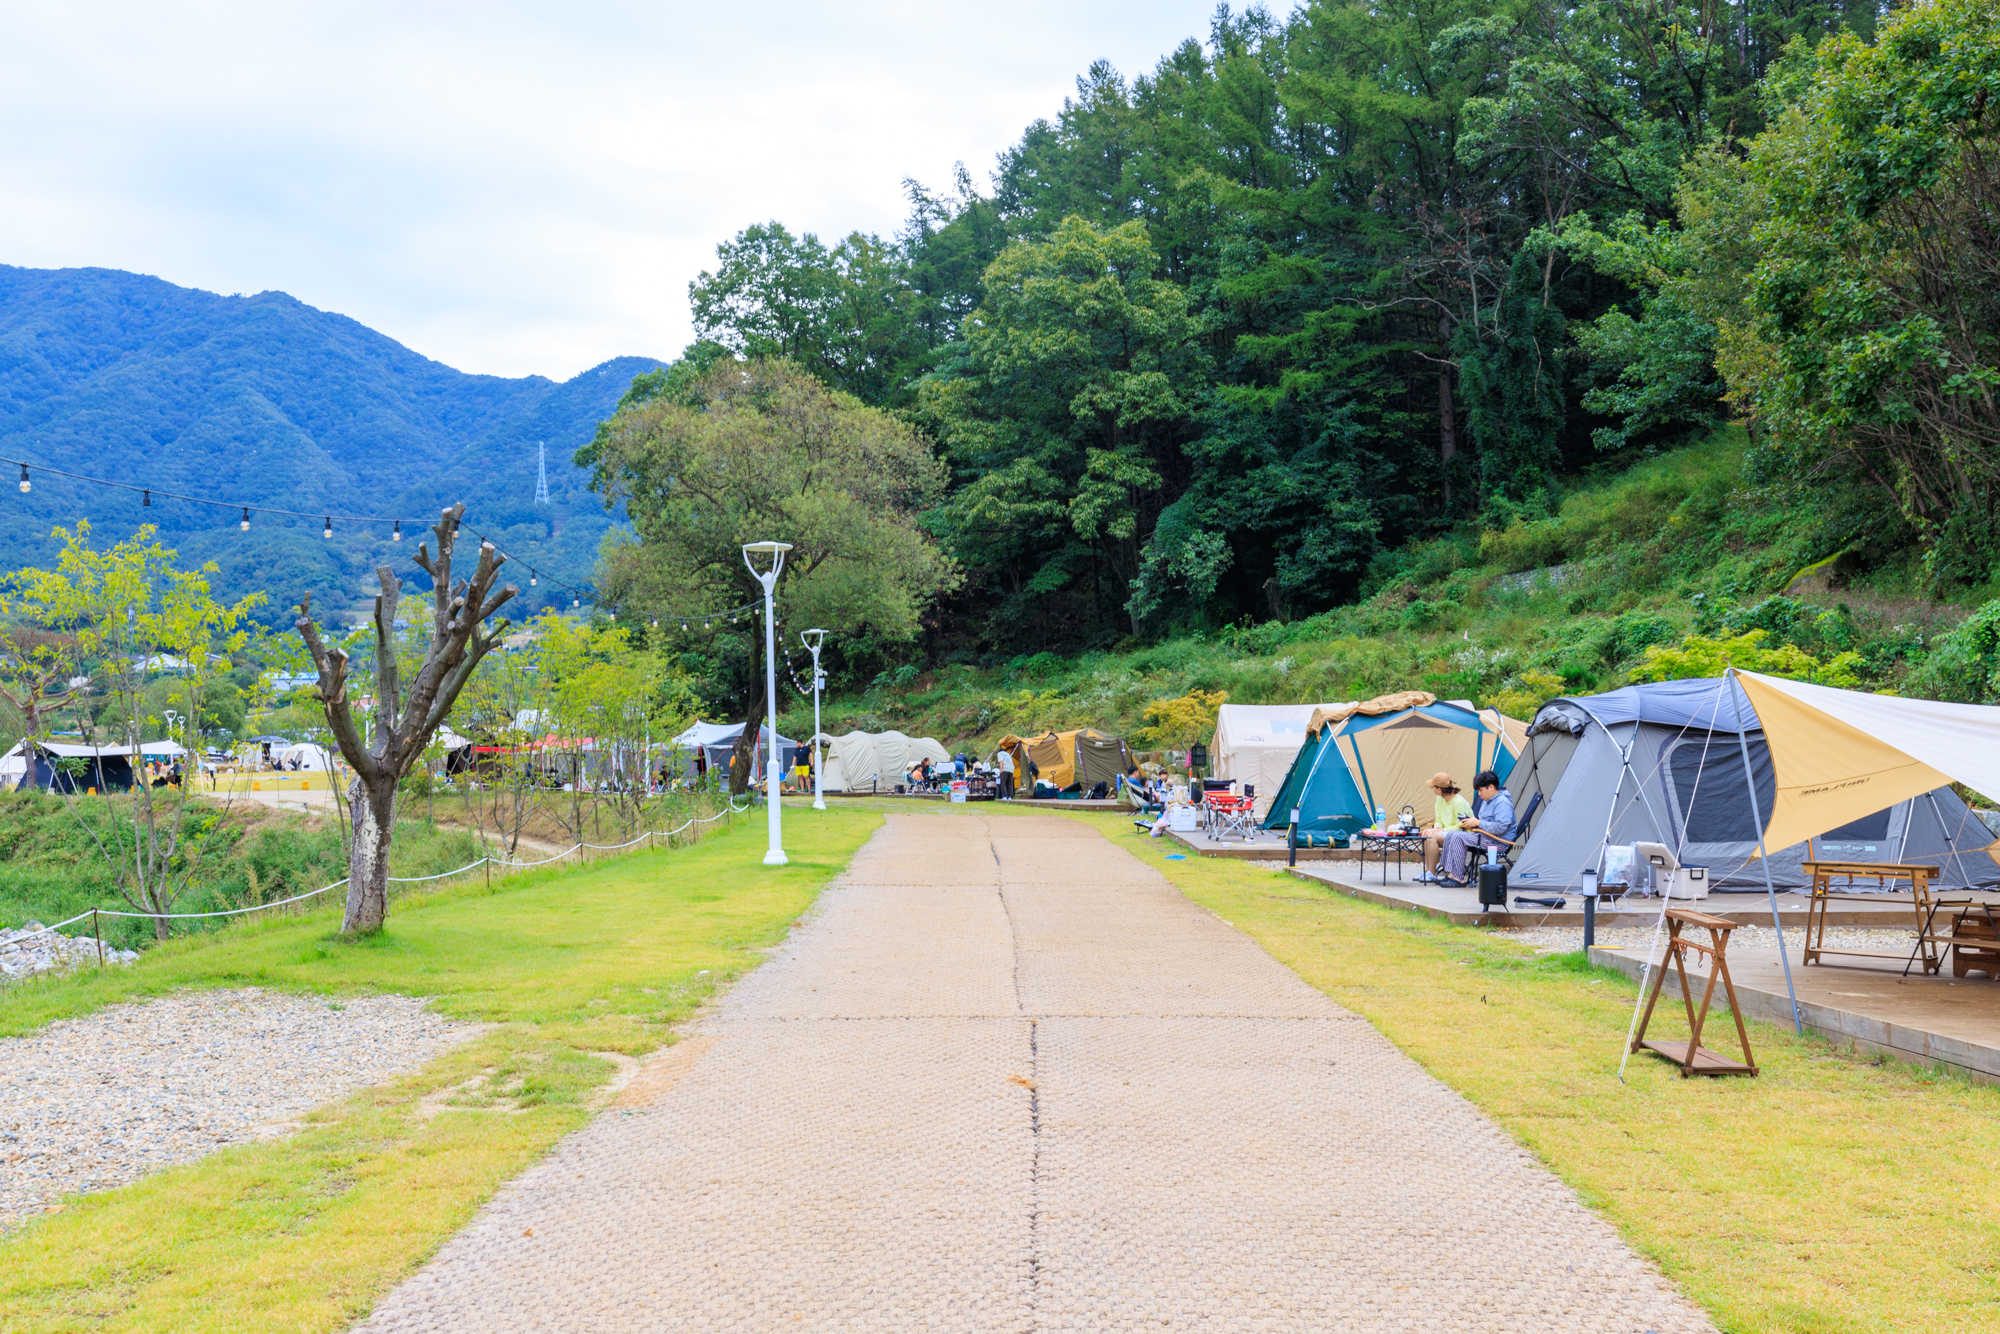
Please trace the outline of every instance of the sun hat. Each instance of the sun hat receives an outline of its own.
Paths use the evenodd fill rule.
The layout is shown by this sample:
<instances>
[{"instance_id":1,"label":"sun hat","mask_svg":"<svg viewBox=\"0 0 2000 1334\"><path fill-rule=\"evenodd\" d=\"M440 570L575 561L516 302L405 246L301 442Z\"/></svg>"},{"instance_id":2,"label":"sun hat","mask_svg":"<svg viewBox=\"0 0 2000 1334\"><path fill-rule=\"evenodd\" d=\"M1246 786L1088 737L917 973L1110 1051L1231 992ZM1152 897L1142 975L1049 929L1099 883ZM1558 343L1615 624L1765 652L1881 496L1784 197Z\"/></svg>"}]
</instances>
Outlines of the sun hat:
<instances>
[{"instance_id":1,"label":"sun hat","mask_svg":"<svg viewBox=\"0 0 2000 1334\"><path fill-rule=\"evenodd\" d=\"M1434 789L1440 789L1446 792L1455 792L1459 790L1453 778L1448 773L1440 772L1433 776L1427 785Z\"/></svg>"}]
</instances>

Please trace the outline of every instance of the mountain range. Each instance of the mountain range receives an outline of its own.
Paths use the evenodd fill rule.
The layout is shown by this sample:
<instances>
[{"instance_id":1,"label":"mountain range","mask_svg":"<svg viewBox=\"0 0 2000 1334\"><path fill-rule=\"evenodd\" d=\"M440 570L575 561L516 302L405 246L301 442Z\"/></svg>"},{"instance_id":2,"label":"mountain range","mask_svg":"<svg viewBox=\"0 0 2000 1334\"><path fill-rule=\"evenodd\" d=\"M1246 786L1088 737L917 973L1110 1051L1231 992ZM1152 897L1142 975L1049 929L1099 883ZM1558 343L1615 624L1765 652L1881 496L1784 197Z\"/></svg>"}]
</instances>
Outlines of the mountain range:
<instances>
[{"instance_id":1,"label":"mountain range","mask_svg":"<svg viewBox=\"0 0 2000 1334\"><path fill-rule=\"evenodd\" d=\"M422 587L412 556L441 507L463 499L467 523L540 577L530 589L527 568L508 573L523 591L508 615L571 602L565 584L588 592L599 542L623 516L606 512L571 459L637 374L662 364L648 357L617 357L564 382L467 374L429 359L350 318L317 309L279 291L227 297L128 272L96 268L47 270L0 266L0 457L29 463L32 491L0 490L0 571L47 562L58 548L51 531L86 519L104 546L151 522L188 563L217 562L217 594L233 599L261 589L271 600L259 618L278 622L307 592L333 618L364 612L380 563ZM238 511L165 498L158 491L307 512L309 519L253 514L245 532ZM156 489L153 498L36 472L39 466ZM404 518L400 545L388 525L334 521L332 539L322 536L329 513ZM546 445L549 502L537 502L538 445Z\"/></svg>"}]
</instances>

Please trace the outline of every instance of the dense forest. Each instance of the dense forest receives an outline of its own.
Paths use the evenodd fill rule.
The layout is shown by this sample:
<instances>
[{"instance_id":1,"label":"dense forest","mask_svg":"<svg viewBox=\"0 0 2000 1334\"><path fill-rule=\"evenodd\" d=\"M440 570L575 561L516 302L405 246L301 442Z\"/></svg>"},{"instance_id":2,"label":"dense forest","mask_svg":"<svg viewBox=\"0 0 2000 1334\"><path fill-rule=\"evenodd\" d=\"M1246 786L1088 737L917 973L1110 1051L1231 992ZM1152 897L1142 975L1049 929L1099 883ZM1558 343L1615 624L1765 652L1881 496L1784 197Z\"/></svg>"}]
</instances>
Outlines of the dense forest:
<instances>
[{"instance_id":1,"label":"dense forest","mask_svg":"<svg viewBox=\"0 0 2000 1334\"><path fill-rule=\"evenodd\" d=\"M850 403L908 423L934 444L946 475L909 498L910 515L955 565L922 629L927 661L989 664L1043 649L1074 653L1252 622L1294 622L1394 584L1425 542L1467 527L1495 533L1555 520L1569 486L1705 437L1732 420L1750 432L1743 476L1808 531L1800 555L1901 570L1921 595L1973 597L1994 577L2000 380L2000 183L1994 163L2000 20L1975 0L1933 0L1904 9L1777 0L1725 4L1436 0L1311 1L1287 15L1219 8L1209 29L1136 78L1094 64L1054 118L1032 123L982 184L963 166L945 190L909 181L910 219L894 237L798 235L777 220L744 228L690 287L699 340L672 369L639 378L621 419L663 396L698 406L722 364L784 358ZM609 495L645 492L647 467L603 452L617 419L581 457ZM644 583L615 583L641 611Z\"/></svg>"}]
</instances>

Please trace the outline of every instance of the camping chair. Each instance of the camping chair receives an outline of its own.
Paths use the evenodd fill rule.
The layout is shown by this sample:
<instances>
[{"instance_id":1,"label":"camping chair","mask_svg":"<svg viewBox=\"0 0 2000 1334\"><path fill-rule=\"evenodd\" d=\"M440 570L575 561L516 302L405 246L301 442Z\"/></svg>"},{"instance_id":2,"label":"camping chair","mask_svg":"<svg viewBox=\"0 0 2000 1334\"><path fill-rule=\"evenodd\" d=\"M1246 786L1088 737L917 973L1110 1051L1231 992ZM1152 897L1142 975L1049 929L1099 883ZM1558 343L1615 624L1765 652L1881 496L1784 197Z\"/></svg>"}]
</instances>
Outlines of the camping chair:
<instances>
[{"instance_id":1,"label":"camping chair","mask_svg":"<svg viewBox=\"0 0 2000 1334\"><path fill-rule=\"evenodd\" d=\"M1211 812L1213 824L1211 836L1219 841L1233 832L1239 835L1247 842L1255 838L1254 799L1248 796L1237 796L1224 793L1208 794L1205 804Z\"/></svg>"},{"instance_id":2,"label":"camping chair","mask_svg":"<svg viewBox=\"0 0 2000 1334\"><path fill-rule=\"evenodd\" d=\"M1500 864L1511 866L1512 853L1527 837L1530 824L1542 800L1542 794L1538 792L1530 800L1521 818L1517 822L1514 839L1504 839L1489 834L1466 849L1468 882L1476 884L1478 869L1485 865L1490 857ZM1489 847L1488 842L1502 846Z\"/></svg>"}]
</instances>

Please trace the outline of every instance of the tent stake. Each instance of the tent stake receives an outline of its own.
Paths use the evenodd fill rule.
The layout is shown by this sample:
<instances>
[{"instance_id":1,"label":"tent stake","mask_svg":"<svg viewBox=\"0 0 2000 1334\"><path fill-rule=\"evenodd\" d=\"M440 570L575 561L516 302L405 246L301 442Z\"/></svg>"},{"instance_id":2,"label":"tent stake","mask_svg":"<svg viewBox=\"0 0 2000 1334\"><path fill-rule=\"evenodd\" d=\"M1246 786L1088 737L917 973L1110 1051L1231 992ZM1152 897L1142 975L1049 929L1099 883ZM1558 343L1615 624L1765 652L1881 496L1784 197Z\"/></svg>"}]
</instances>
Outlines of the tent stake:
<instances>
[{"instance_id":1,"label":"tent stake","mask_svg":"<svg viewBox=\"0 0 2000 1334\"><path fill-rule=\"evenodd\" d=\"M1748 793L1757 834L1759 859L1766 883L1767 893L1796 1033L1802 1035L1802 1022L1789 962L1788 951L1775 894L1764 837L1764 824L1755 788L1755 780L1736 696L1732 695L1731 700L1737 728ZM1742 692L1735 670L1733 666L1725 668L1725 676ZM1747 703L1747 691L1743 696Z\"/></svg>"}]
</instances>

